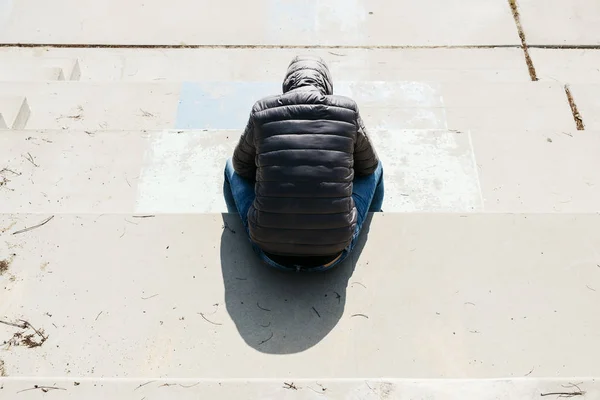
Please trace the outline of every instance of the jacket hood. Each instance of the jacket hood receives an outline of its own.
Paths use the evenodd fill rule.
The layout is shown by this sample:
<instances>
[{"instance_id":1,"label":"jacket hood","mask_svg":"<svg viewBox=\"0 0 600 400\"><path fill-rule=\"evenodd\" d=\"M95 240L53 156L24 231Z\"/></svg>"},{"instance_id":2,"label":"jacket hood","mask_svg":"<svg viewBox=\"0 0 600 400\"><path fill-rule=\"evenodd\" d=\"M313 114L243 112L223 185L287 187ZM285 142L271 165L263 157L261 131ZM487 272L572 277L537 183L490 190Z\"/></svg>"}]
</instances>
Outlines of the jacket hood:
<instances>
[{"instance_id":1,"label":"jacket hood","mask_svg":"<svg viewBox=\"0 0 600 400\"><path fill-rule=\"evenodd\" d=\"M312 56L297 56L291 61L285 78L283 84L283 93L299 88L312 86L320 91L324 95L333 95L333 84L330 72L326 63L320 57Z\"/></svg>"}]
</instances>

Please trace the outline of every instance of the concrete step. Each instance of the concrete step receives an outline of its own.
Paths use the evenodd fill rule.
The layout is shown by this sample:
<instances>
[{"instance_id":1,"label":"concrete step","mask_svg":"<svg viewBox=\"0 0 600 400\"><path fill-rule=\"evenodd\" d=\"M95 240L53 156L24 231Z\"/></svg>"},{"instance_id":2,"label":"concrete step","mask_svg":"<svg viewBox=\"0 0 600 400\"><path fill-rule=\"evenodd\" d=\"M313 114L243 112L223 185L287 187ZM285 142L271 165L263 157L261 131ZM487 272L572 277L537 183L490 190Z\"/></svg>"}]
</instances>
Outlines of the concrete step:
<instances>
[{"instance_id":1,"label":"concrete step","mask_svg":"<svg viewBox=\"0 0 600 400\"><path fill-rule=\"evenodd\" d=\"M24 129L30 116L30 109L26 98L22 96L6 95L0 95L0 129Z\"/></svg>"},{"instance_id":2,"label":"concrete step","mask_svg":"<svg viewBox=\"0 0 600 400\"><path fill-rule=\"evenodd\" d=\"M600 56L600 49L587 48L577 49L538 49L530 48L529 52L536 69L538 78L542 80L558 81L571 84L600 84Z\"/></svg>"},{"instance_id":3,"label":"concrete step","mask_svg":"<svg viewBox=\"0 0 600 400\"><path fill-rule=\"evenodd\" d=\"M216 379L367 379L380 377L413 379L539 377L563 378L600 376L600 314L592 312L600 297L600 214L476 214L374 214L352 258L330 273L303 275L279 273L258 264L236 214L173 215L74 214L1 214L0 260L4 260L0 314L4 321L20 324L27 320L26 329L0 323L0 333L10 347L0 354L7 375L29 379L70 377L103 378L193 378Z\"/></svg>"},{"instance_id":4,"label":"concrete step","mask_svg":"<svg viewBox=\"0 0 600 400\"><path fill-rule=\"evenodd\" d=\"M103 83L81 82L64 82L28 83L0 82L0 94L26 96L33 111L27 125L27 129L77 129L84 130L111 129L241 129L246 124L249 111L256 100L263 96L281 92L280 82L173 82L137 83L119 82ZM361 81L357 82L336 82L337 93L352 96L359 104L368 127L383 129L470 129L499 130L506 129L546 129L569 130L575 125L562 84L544 82L514 83L461 83Z\"/></svg>"},{"instance_id":5,"label":"concrete step","mask_svg":"<svg viewBox=\"0 0 600 400\"><path fill-rule=\"evenodd\" d=\"M32 0L20 0L7 9L3 29L0 33L0 42L7 43L117 44L226 45L359 45L373 46L396 45L520 45L509 5L506 1L456 0L431 0L426 3L416 3L412 0L386 1L309 0L305 1L260 0L250 3L237 0L224 0L217 4L208 0L175 0L166 11L163 2L159 0L134 1L126 3L116 0L106 0L102 2L73 0L55 0L50 4ZM437 29L421 29L424 20ZM132 15L136 20L136 27L132 30ZM470 19L464 17L464 10L469 10Z\"/></svg>"},{"instance_id":6,"label":"concrete step","mask_svg":"<svg viewBox=\"0 0 600 400\"><path fill-rule=\"evenodd\" d=\"M77 59L57 59L48 57L46 58L30 58L30 59L11 57L0 57L2 61L0 64L0 81L52 81L79 80L81 72Z\"/></svg>"},{"instance_id":7,"label":"concrete step","mask_svg":"<svg viewBox=\"0 0 600 400\"><path fill-rule=\"evenodd\" d=\"M0 64L36 67L45 62L51 63L55 60L78 60L81 70L80 80L89 81L241 81L267 81L282 78L292 58L299 54L316 54L327 60L335 81L424 81L447 82L529 82L530 78L523 60L522 50L504 48L484 49L341 49L237 48L233 49L215 48L174 49L58 48L6 48L0 48Z\"/></svg>"},{"instance_id":8,"label":"concrete step","mask_svg":"<svg viewBox=\"0 0 600 400\"><path fill-rule=\"evenodd\" d=\"M223 170L226 159L231 156L241 133L237 130L166 130L160 131L13 131L0 134L0 176L4 181L0 212L81 213L98 212L189 213L226 212L222 195ZM600 212L600 182L599 171L600 136L598 132L559 131L553 130L534 132L508 130L504 131L374 130L370 135L384 164L386 184L385 210L396 212L522 212L545 213Z\"/></svg>"},{"instance_id":9,"label":"concrete step","mask_svg":"<svg viewBox=\"0 0 600 400\"><path fill-rule=\"evenodd\" d=\"M554 46L569 45L577 47L598 46L600 42L597 28L600 21L600 9L597 2L586 0L575 0L568 2L563 2L559 0L549 0L542 5L534 0L523 0L519 4L521 22L526 29L528 45L547 45Z\"/></svg>"},{"instance_id":10,"label":"concrete step","mask_svg":"<svg viewBox=\"0 0 600 400\"><path fill-rule=\"evenodd\" d=\"M599 98L600 88L600 84L576 84L570 86L571 92L583 122L587 129L600 129L600 102Z\"/></svg>"},{"instance_id":11,"label":"concrete step","mask_svg":"<svg viewBox=\"0 0 600 400\"><path fill-rule=\"evenodd\" d=\"M133 391L137 395L152 399L165 400L175 398L182 400L203 398L220 399L240 398L253 400L259 399L350 399L373 400L391 398L402 398L440 400L495 400L500 398L510 400L538 399L542 394L561 393L566 397L576 397L582 395L586 398L595 398L600 395L600 386L594 378L559 379L555 378L543 379L457 380L355 379L336 380L332 379L316 380L310 379L226 380L186 379L158 379L150 381L141 379L62 378L56 379L20 379L4 378L3 382L5 394L18 394L21 399L39 399L41 393L52 391L53 397L61 400L72 399L102 400L108 398L117 400L130 399Z\"/></svg>"}]
</instances>

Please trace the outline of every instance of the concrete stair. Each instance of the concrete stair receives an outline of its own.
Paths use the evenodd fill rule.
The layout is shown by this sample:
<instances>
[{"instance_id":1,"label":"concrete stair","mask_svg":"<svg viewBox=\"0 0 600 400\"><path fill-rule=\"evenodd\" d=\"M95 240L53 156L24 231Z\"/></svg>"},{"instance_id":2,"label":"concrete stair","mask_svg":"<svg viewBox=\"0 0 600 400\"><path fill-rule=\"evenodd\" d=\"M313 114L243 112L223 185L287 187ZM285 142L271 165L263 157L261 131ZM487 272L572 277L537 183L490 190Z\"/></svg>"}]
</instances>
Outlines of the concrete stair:
<instances>
[{"instance_id":1,"label":"concrete stair","mask_svg":"<svg viewBox=\"0 0 600 400\"><path fill-rule=\"evenodd\" d=\"M23 0L0 5L0 43L54 43L65 47L0 47L0 322L0 377L0 398L33 399L50 396L60 399L324 399L536 399L540 396L598 398L600 319L593 311L600 295L600 184L599 173L600 133L597 69L577 64L581 59L598 60L593 50L573 50L567 59L560 50L532 49L541 81L532 83L520 48L489 47L520 45L508 3L485 1L371 2L324 0L299 3L263 0L253 4L230 0L218 4L177 0L166 11L157 0L127 3ZM337 93L356 98L386 170L386 212L370 216L361 242L353 257L331 273L306 276L285 275L258 264L236 215L226 214L222 194L222 172L256 99L280 91L280 80L292 56L303 53L320 54L330 63ZM587 130L578 132L564 88L570 85ZM105 48L69 48L94 43ZM435 29L422 29L424 16ZM150 48L156 45L175 45L181 48ZM120 45L143 45L149 48L124 48Z\"/></svg>"},{"instance_id":2,"label":"concrete stair","mask_svg":"<svg viewBox=\"0 0 600 400\"><path fill-rule=\"evenodd\" d=\"M0 98L0 129L23 129L26 125L30 116L30 110L26 97L18 96L2 95Z\"/></svg>"},{"instance_id":3,"label":"concrete stair","mask_svg":"<svg viewBox=\"0 0 600 400\"><path fill-rule=\"evenodd\" d=\"M214 213L227 212L222 196L222 177L225 160L230 157L239 138L240 130L87 131L79 130L13 131L0 133L0 159L5 160L0 175L6 180L0 212L9 213L33 212L46 213L133 213ZM533 132L506 130L501 131L395 130L378 129L371 132L372 139L385 166L386 182L386 212L504 212L517 213L598 212L600 203L600 178L597 172L600 168L600 135L596 132L542 130Z\"/></svg>"},{"instance_id":4,"label":"concrete stair","mask_svg":"<svg viewBox=\"0 0 600 400\"><path fill-rule=\"evenodd\" d=\"M107 0L101 3L60 0L48 3L31 0L21 0L11 5L0 35L0 41L5 43L137 45L166 45L295 46L318 45L342 46L471 45L520 45L509 4L504 1L463 0L459 3L437 0L416 4L411 0L390 1L376 0L369 2L338 0L291 2L272 0L261 0L251 3L234 0L225 0L216 4L210 1L174 0L166 11L161 0L148 0L123 3L117 0ZM422 29L419 21L427 21L437 29ZM469 10L471 18L464 18L464 10ZM132 17L137 22L132 28Z\"/></svg>"},{"instance_id":5,"label":"concrete stair","mask_svg":"<svg viewBox=\"0 0 600 400\"><path fill-rule=\"evenodd\" d=\"M235 129L246 124L249 111L256 99L280 89L278 82L156 82L150 83L114 82L47 82L42 84L21 82L0 82L0 92L14 96L26 96L32 111L26 127L30 129L139 129ZM353 96L359 102L366 123L372 128L397 129L483 129L488 130L511 129L550 129L567 130L575 127L563 86L555 83L460 83L359 81L361 82L338 82L339 93Z\"/></svg>"},{"instance_id":6,"label":"concrete stair","mask_svg":"<svg viewBox=\"0 0 600 400\"><path fill-rule=\"evenodd\" d=\"M330 49L310 48L295 49L291 48L241 48L227 49L216 47L171 49L167 48L154 49L84 48L7 48L0 48L0 56L7 68L15 71L23 67L31 68L42 63L51 66L57 66L57 60L77 60L81 71L79 81L134 81L141 82L164 81L237 81L241 82L270 81L279 84L291 59L298 54L311 53L326 59L336 82L341 81L381 81L488 82L531 82L527 70L523 64L523 55L521 49L501 48L456 49L406 48L396 49L374 48L363 49L357 48ZM13 80L9 76L1 80Z\"/></svg>"},{"instance_id":7,"label":"concrete stair","mask_svg":"<svg viewBox=\"0 0 600 400\"><path fill-rule=\"evenodd\" d=\"M565 379L535 379L469 380L459 379L449 380L355 379L338 380L330 379L311 380L307 379L227 380L199 379L158 379L150 381L139 379L44 379L36 380L39 384L37 389L28 382L7 378L4 383L4 390L9 393L19 393L19 398L28 399L39 399L40 395L51 391L54 396L60 395L62 399L102 399L104 395L113 398L128 398L134 393L149 398L164 400L175 398L184 400L208 397L213 398L253 398L302 399L328 398L342 398L375 400L385 398L399 398L407 396L437 400L461 400L467 398L475 398L485 400L495 400L499 398L533 399L549 393L573 397L585 395L594 399L599 393L598 383L591 379L583 379L574 383Z\"/></svg>"},{"instance_id":8,"label":"concrete stair","mask_svg":"<svg viewBox=\"0 0 600 400\"><path fill-rule=\"evenodd\" d=\"M78 80L81 73L77 59L56 59L45 57L32 60L14 58L2 57L4 62L0 67L0 81L53 81Z\"/></svg>"},{"instance_id":9,"label":"concrete stair","mask_svg":"<svg viewBox=\"0 0 600 400\"><path fill-rule=\"evenodd\" d=\"M32 350L19 345L1 353L8 376L57 379L61 377L116 378L209 378L219 380L261 378L349 378L361 381L370 377L417 379L461 378L570 377L599 376L598 347L600 315L589 311L597 304L600 288L598 214L378 214L368 221L364 236L353 257L332 273L296 276L259 267L236 215L222 214L135 215L127 214L55 214L2 214L3 242L14 255L3 277L2 315L25 320L49 338L46 344ZM3 325L6 338L19 329ZM45 225L19 233L46 221Z\"/></svg>"}]
</instances>

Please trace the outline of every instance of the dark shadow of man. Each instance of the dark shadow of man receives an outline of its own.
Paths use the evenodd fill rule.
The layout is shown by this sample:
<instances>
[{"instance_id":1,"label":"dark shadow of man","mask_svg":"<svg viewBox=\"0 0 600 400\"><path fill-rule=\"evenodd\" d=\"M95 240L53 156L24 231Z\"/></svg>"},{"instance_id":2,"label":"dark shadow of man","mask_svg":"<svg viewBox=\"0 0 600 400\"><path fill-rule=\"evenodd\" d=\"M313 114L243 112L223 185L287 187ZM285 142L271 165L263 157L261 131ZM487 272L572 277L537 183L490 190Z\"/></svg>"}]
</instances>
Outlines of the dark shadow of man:
<instances>
[{"instance_id":1,"label":"dark shadow of man","mask_svg":"<svg viewBox=\"0 0 600 400\"><path fill-rule=\"evenodd\" d=\"M259 261L252 249L238 215L234 214L223 214L224 229L222 234L220 251L226 308L241 336L248 345L261 352L272 354L289 354L302 352L314 346L329 334L343 315L346 297L346 289L367 239L372 215L368 215L364 223L360 237L353 251L347 260L330 271L320 273L300 274L280 272L264 265Z\"/></svg>"}]
</instances>

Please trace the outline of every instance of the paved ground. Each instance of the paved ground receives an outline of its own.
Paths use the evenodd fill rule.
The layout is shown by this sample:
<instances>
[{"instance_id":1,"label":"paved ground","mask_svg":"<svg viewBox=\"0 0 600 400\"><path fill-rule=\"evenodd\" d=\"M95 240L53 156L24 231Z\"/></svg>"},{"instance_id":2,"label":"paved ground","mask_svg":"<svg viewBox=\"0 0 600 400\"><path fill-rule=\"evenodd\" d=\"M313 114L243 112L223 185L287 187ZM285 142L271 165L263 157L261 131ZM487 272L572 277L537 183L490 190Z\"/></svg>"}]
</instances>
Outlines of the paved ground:
<instances>
[{"instance_id":1,"label":"paved ground","mask_svg":"<svg viewBox=\"0 0 600 400\"><path fill-rule=\"evenodd\" d=\"M598 398L600 320L593 309L600 299L600 99L600 6L594 0L423 0L343 0L173 1L0 0L0 289L0 377L0 398L35 399L50 395L62 399L129 399L206 398L339 399L421 398L436 399L536 399L545 394ZM356 98L386 169L386 213L374 216L355 256L331 274L303 277L276 274L256 263L235 215L223 214L221 173L256 98L277 92L289 60L298 53L316 53L330 62L336 92Z\"/></svg>"}]
</instances>

